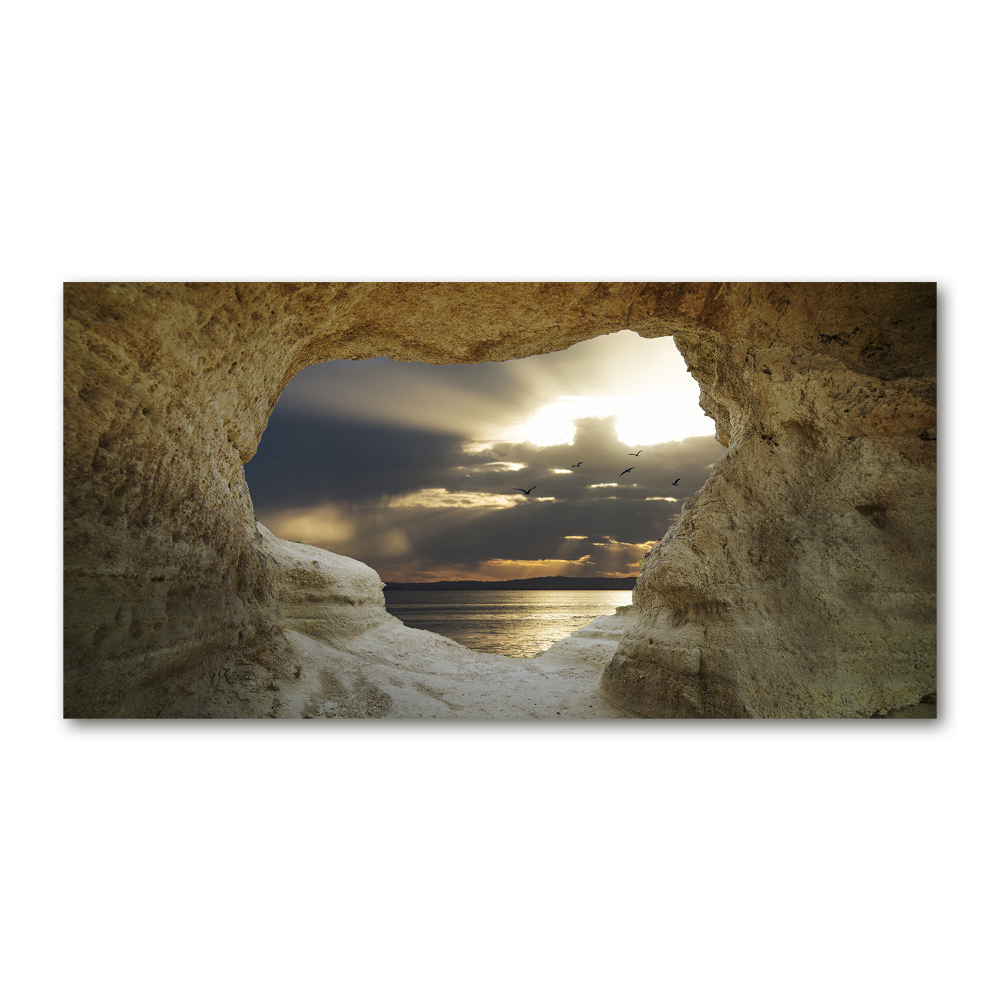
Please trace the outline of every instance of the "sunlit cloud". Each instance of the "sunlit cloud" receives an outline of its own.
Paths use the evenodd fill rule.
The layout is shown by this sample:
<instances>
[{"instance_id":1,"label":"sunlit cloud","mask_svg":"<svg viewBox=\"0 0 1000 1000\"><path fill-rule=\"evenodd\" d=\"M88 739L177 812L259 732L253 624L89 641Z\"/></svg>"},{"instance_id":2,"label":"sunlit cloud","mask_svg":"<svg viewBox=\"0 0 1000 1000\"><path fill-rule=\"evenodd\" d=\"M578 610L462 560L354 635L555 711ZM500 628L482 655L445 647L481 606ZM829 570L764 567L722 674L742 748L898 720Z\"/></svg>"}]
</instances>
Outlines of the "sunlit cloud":
<instances>
[{"instance_id":1,"label":"sunlit cloud","mask_svg":"<svg viewBox=\"0 0 1000 1000\"><path fill-rule=\"evenodd\" d=\"M593 576L595 571L591 555L586 555L574 560L553 558L533 560L493 559L483 561L478 564L478 571L483 574L482 579L491 580L521 579L550 576Z\"/></svg>"},{"instance_id":2,"label":"sunlit cloud","mask_svg":"<svg viewBox=\"0 0 1000 1000\"><path fill-rule=\"evenodd\" d=\"M476 472L486 472L490 471L513 472L526 468L525 463L500 461L495 461L491 462L481 463L471 466L458 466L457 468L463 470L470 469Z\"/></svg>"},{"instance_id":3,"label":"sunlit cloud","mask_svg":"<svg viewBox=\"0 0 1000 1000\"><path fill-rule=\"evenodd\" d=\"M588 488L594 489L595 488L602 488L615 487L621 484L614 482L607 482L601 483L589 484Z\"/></svg>"},{"instance_id":4,"label":"sunlit cloud","mask_svg":"<svg viewBox=\"0 0 1000 1000\"><path fill-rule=\"evenodd\" d=\"M309 544L358 557L354 550L359 534L365 533L364 518L359 518L331 503L325 503L309 508L297 508L263 512L260 519L265 526L279 538ZM411 553L411 546L405 531L398 527L387 526L366 540L365 557L370 558L397 558Z\"/></svg>"},{"instance_id":5,"label":"sunlit cloud","mask_svg":"<svg viewBox=\"0 0 1000 1000\"><path fill-rule=\"evenodd\" d=\"M507 559L499 558L484 560L468 565L441 568L444 575L427 574L419 577L411 571L411 578L415 580L420 579L513 580L555 576L620 578L637 575L638 559L632 564L620 559L611 570L598 566L591 555L587 554L576 559L549 558L545 559Z\"/></svg>"},{"instance_id":6,"label":"sunlit cloud","mask_svg":"<svg viewBox=\"0 0 1000 1000\"><path fill-rule=\"evenodd\" d=\"M491 450L494 446L490 441L466 441L462 443L461 450L463 454L472 455L476 455L483 454ZM492 463L484 463L487 464L494 464Z\"/></svg>"},{"instance_id":7,"label":"sunlit cloud","mask_svg":"<svg viewBox=\"0 0 1000 1000\"><path fill-rule=\"evenodd\" d=\"M568 540L585 540L590 536L582 535L565 535L564 538Z\"/></svg>"},{"instance_id":8,"label":"sunlit cloud","mask_svg":"<svg viewBox=\"0 0 1000 1000\"><path fill-rule=\"evenodd\" d=\"M304 541L310 544L324 545L339 545L351 540L355 534L354 522L332 503L325 503L309 508L294 508L271 513L262 519L270 531L279 537L294 541Z\"/></svg>"},{"instance_id":9,"label":"sunlit cloud","mask_svg":"<svg viewBox=\"0 0 1000 1000\"><path fill-rule=\"evenodd\" d=\"M418 582L430 582L446 580L479 580L484 581L521 580L542 577L562 576L575 578L600 576L610 578L636 576L635 572L605 573L596 566L590 555L575 559L550 558L546 559L516 559L494 558L459 564L438 563L432 566L422 565L412 562L399 564L382 576L383 580Z\"/></svg>"},{"instance_id":10,"label":"sunlit cloud","mask_svg":"<svg viewBox=\"0 0 1000 1000\"><path fill-rule=\"evenodd\" d=\"M511 507L517 503L517 497L498 494L475 492L453 492L440 488L430 488L391 498L386 505L390 507L457 508L498 508Z\"/></svg>"},{"instance_id":11,"label":"sunlit cloud","mask_svg":"<svg viewBox=\"0 0 1000 1000\"><path fill-rule=\"evenodd\" d=\"M640 543L624 543L609 537L606 541L592 543L593 548L603 550L602 564L605 569L623 575L637 575L641 560L653 543L646 542Z\"/></svg>"}]
</instances>

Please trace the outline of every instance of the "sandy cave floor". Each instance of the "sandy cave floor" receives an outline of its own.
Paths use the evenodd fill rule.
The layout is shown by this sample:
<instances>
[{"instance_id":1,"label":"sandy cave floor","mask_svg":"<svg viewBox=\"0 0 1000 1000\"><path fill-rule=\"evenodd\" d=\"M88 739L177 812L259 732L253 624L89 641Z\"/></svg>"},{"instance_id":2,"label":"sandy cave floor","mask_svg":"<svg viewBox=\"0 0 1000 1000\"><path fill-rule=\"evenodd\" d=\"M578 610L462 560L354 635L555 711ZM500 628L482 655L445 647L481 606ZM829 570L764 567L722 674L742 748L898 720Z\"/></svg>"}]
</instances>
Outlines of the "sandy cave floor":
<instances>
[{"instance_id":1,"label":"sandy cave floor","mask_svg":"<svg viewBox=\"0 0 1000 1000\"><path fill-rule=\"evenodd\" d=\"M393 618L336 647L289 629L285 634L302 669L303 684L285 696L282 715L311 718L343 718L348 717L493 719L634 718L610 703L598 690L601 673L614 654L625 619L624 614L599 618L534 658L516 658L476 652L435 633L409 628Z\"/></svg>"}]
</instances>

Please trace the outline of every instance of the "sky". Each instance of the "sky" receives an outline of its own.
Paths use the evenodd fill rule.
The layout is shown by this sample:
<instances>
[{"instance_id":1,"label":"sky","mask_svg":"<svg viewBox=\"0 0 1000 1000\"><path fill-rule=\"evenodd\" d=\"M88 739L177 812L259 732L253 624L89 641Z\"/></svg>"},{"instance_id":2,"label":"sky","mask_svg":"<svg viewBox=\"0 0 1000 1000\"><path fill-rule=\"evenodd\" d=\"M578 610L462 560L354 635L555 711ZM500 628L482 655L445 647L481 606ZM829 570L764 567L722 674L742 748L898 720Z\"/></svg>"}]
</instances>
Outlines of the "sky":
<instances>
[{"instance_id":1,"label":"sky","mask_svg":"<svg viewBox=\"0 0 1000 1000\"><path fill-rule=\"evenodd\" d=\"M498 363L438 366L385 359L328 361L301 371L280 396L255 455L244 468L257 517L277 536L323 547L370 564L387 583L450 580L514 580L540 576L619 577L637 575L641 558L676 520L684 500L702 486L724 449L714 438L714 424L698 406L698 388L670 337L647 340L626 329L550 354Z\"/></svg>"}]
</instances>

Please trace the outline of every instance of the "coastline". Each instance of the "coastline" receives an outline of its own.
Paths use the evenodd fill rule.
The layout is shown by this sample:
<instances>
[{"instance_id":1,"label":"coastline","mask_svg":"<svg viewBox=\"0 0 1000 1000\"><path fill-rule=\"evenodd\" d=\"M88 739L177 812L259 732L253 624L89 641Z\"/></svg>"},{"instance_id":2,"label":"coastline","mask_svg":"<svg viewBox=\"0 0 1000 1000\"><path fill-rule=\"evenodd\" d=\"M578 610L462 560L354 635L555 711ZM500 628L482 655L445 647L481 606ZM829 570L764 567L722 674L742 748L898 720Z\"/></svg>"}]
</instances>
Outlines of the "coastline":
<instances>
[{"instance_id":1,"label":"coastline","mask_svg":"<svg viewBox=\"0 0 1000 1000\"><path fill-rule=\"evenodd\" d=\"M574 577L555 576L503 581L485 581L463 580L424 582L383 582L383 590L388 591L465 590L634 590L637 577Z\"/></svg>"}]
</instances>

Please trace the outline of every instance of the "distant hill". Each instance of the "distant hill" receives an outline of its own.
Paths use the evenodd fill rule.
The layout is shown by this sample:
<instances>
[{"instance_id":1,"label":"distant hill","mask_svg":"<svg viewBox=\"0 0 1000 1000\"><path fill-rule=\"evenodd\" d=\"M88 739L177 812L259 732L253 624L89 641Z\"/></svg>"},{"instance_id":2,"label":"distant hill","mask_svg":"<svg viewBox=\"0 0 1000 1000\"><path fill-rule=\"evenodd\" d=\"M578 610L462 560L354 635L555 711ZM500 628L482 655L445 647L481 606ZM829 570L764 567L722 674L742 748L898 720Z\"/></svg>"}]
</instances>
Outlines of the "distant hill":
<instances>
[{"instance_id":1,"label":"distant hill","mask_svg":"<svg viewBox=\"0 0 1000 1000\"><path fill-rule=\"evenodd\" d=\"M504 581L471 581L467 580L414 583L385 582L384 591L449 590L633 590L637 577L615 578L555 576Z\"/></svg>"}]
</instances>

